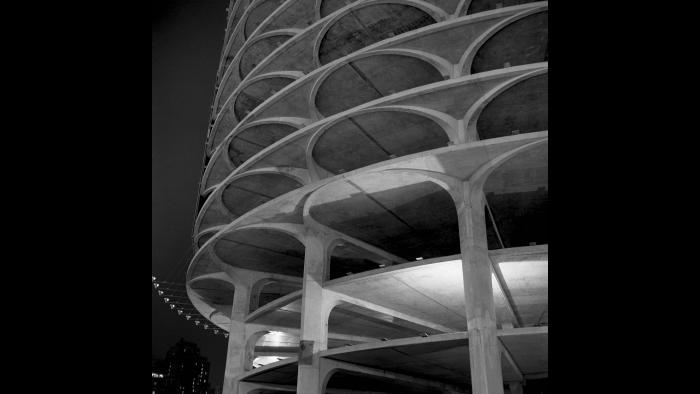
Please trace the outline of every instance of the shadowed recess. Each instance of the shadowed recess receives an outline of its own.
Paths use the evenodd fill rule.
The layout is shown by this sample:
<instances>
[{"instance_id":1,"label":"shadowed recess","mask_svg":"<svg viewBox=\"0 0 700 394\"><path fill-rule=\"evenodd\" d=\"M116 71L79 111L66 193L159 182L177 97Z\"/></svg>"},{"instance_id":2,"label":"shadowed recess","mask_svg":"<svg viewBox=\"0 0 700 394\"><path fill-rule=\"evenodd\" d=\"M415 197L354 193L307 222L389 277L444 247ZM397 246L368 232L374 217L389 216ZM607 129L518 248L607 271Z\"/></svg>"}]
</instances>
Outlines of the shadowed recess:
<instances>
[{"instance_id":1,"label":"shadowed recess","mask_svg":"<svg viewBox=\"0 0 700 394\"><path fill-rule=\"evenodd\" d=\"M456 211L452 198L448 192L433 182L412 179L408 180L399 174L370 174L360 179L350 180L334 184L332 189L319 190L318 201L311 209L311 215L320 223L411 261L421 257L428 258L452 255L460 253L458 228Z\"/></svg>"},{"instance_id":2,"label":"shadowed recess","mask_svg":"<svg viewBox=\"0 0 700 394\"><path fill-rule=\"evenodd\" d=\"M472 74L509 67L548 61L548 11L529 15L506 26L491 37L480 47L473 60L471 67Z\"/></svg>"},{"instance_id":3,"label":"shadowed recess","mask_svg":"<svg viewBox=\"0 0 700 394\"><path fill-rule=\"evenodd\" d=\"M514 6L539 1L537 0L472 0L465 14L468 15L477 13L501 8L506 7Z\"/></svg>"},{"instance_id":4,"label":"shadowed recess","mask_svg":"<svg viewBox=\"0 0 700 394\"><path fill-rule=\"evenodd\" d=\"M259 293L253 295L257 297L257 299L253 298L251 300L251 312L258 308L281 297L300 289L303 286L299 283L295 283L277 280L270 280L264 282L260 287Z\"/></svg>"},{"instance_id":5,"label":"shadowed recess","mask_svg":"<svg viewBox=\"0 0 700 394\"><path fill-rule=\"evenodd\" d=\"M304 256L304 246L295 238L285 233L276 230L266 229L245 229L228 234L217 240L214 246L214 251L220 259L231 266L257 271L276 273L301 277L303 272Z\"/></svg>"},{"instance_id":6,"label":"shadowed recess","mask_svg":"<svg viewBox=\"0 0 700 394\"><path fill-rule=\"evenodd\" d=\"M319 59L321 64L326 64L372 44L397 35L435 23L437 21L425 12L415 7L397 4L378 4L352 10L335 22L327 31L321 41L319 49Z\"/></svg>"},{"instance_id":7,"label":"shadowed recess","mask_svg":"<svg viewBox=\"0 0 700 394\"><path fill-rule=\"evenodd\" d=\"M548 145L546 143L520 153L510 159L493 172L489 177L484 186L484 191L490 213L486 212L487 225L493 217L488 236L489 240L489 249L510 248L524 246L548 244Z\"/></svg>"},{"instance_id":8,"label":"shadowed recess","mask_svg":"<svg viewBox=\"0 0 700 394\"><path fill-rule=\"evenodd\" d=\"M267 123L254 126L246 129L235 136L230 142L228 152L230 160L235 166L239 166L251 157L279 140L296 131L296 127L281 123Z\"/></svg>"},{"instance_id":9,"label":"shadowed recess","mask_svg":"<svg viewBox=\"0 0 700 394\"><path fill-rule=\"evenodd\" d=\"M191 290L198 294L206 303L213 306L216 305L232 305L234 293L234 286L230 283L222 280L206 278L204 279L192 281L190 285Z\"/></svg>"},{"instance_id":10,"label":"shadowed recess","mask_svg":"<svg viewBox=\"0 0 700 394\"><path fill-rule=\"evenodd\" d=\"M242 120L245 116L268 98L276 93L295 80L287 77L271 77L256 81L242 90L234 102L234 112L238 120Z\"/></svg>"},{"instance_id":11,"label":"shadowed recess","mask_svg":"<svg viewBox=\"0 0 700 394\"><path fill-rule=\"evenodd\" d=\"M267 0L260 3L250 12L246 21L245 26L245 37L248 39L258 26L273 12L282 4L284 0Z\"/></svg>"},{"instance_id":12,"label":"shadowed recess","mask_svg":"<svg viewBox=\"0 0 700 394\"><path fill-rule=\"evenodd\" d=\"M358 0L325 0L321 4L320 9L320 13L321 19L328 15L348 5L353 3Z\"/></svg>"},{"instance_id":13,"label":"shadowed recess","mask_svg":"<svg viewBox=\"0 0 700 394\"><path fill-rule=\"evenodd\" d=\"M383 338L392 339L414 337L418 337L421 333L436 334L441 333L436 330L376 311L356 305L345 302L341 302L338 306L334 307L329 316L328 324L329 332L348 335L356 335L378 339Z\"/></svg>"},{"instance_id":14,"label":"shadowed recess","mask_svg":"<svg viewBox=\"0 0 700 394\"><path fill-rule=\"evenodd\" d=\"M201 248L212 236L216 234L216 232L210 232L203 235L198 239L197 243L199 248Z\"/></svg>"},{"instance_id":15,"label":"shadowed recess","mask_svg":"<svg viewBox=\"0 0 700 394\"><path fill-rule=\"evenodd\" d=\"M233 214L237 216L242 215L256 207L292 190L299 188L303 185L294 179L286 175L270 173L254 174L240 178L227 185L222 194L223 205Z\"/></svg>"},{"instance_id":16,"label":"shadowed recess","mask_svg":"<svg viewBox=\"0 0 700 394\"><path fill-rule=\"evenodd\" d=\"M319 88L315 98L315 104L320 113L326 117L364 103L408 89L444 80L442 76L434 66L423 60L409 56L392 54L371 56L352 61L336 69L324 80Z\"/></svg>"},{"instance_id":17,"label":"shadowed recess","mask_svg":"<svg viewBox=\"0 0 700 394\"><path fill-rule=\"evenodd\" d=\"M330 260L330 279L334 279L340 277L375 269L391 264L392 260L380 256L366 250L358 246L344 242L340 242L332 249Z\"/></svg>"},{"instance_id":18,"label":"shadowed recess","mask_svg":"<svg viewBox=\"0 0 700 394\"><path fill-rule=\"evenodd\" d=\"M442 127L430 119L413 113L392 111L394 112L375 112L351 117L340 122L327 129L318 140L313 149L313 157L320 166L334 174L338 174L390 159L436 148L446 146L449 140Z\"/></svg>"},{"instance_id":19,"label":"shadowed recess","mask_svg":"<svg viewBox=\"0 0 700 394\"><path fill-rule=\"evenodd\" d=\"M252 71L255 67L258 64L266 57L278 47L291 38L291 35L287 34L281 34L268 37L259 40L254 43L244 51L241 57L239 74L242 79Z\"/></svg>"},{"instance_id":20,"label":"shadowed recess","mask_svg":"<svg viewBox=\"0 0 700 394\"><path fill-rule=\"evenodd\" d=\"M477 121L477 132L481 140L519 134L543 131L548 130L548 72L517 83L499 94L483 109Z\"/></svg>"},{"instance_id":21,"label":"shadowed recess","mask_svg":"<svg viewBox=\"0 0 700 394\"><path fill-rule=\"evenodd\" d=\"M327 387L333 389L354 390L351 392L384 393L421 394L440 394L445 392L437 388L423 386L414 382L409 382L391 378L375 376L343 370L337 370L331 377L328 382Z\"/></svg>"}]
</instances>

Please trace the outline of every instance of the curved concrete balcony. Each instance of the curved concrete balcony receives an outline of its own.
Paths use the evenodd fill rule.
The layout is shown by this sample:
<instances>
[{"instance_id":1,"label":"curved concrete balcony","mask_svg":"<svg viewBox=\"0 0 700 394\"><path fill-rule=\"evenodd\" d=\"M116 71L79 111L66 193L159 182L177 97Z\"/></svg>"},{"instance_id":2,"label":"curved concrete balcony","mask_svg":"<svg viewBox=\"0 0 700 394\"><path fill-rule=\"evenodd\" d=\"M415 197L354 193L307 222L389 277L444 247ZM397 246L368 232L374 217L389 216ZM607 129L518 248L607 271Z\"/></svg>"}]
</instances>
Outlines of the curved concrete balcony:
<instances>
[{"instance_id":1,"label":"curved concrete balcony","mask_svg":"<svg viewBox=\"0 0 700 394\"><path fill-rule=\"evenodd\" d=\"M199 190L205 196L192 231L197 249L187 270L187 294L198 311L216 326L230 333L226 384L232 392L283 391L317 392L378 391L398 392L465 392L465 376L472 375L472 389L497 382L516 383L547 375L548 267L548 3L522 0L239 0L229 11L229 24L207 146L209 158ZM501 368L492 369L482 357L496 357ZM389 356L412 351L412 361ZM273 362L256 369L258 357ZM481 352L482 361L469 360L474 352Z\"/></svg>"},{"instance_id":2,"label":"curved concrete balcony","mask_svg":"<svg viewBox=\"0 0 700 394\"><path fill-rule=\"evenodd\" d=\"M371 0L355 2L334 12L303 29L283 28L272 30L261 29L275 14L262 23L252 38L243 43L227 68L216 95L213 117L214 123L210 131L207 152L212 153L226 135L263 101L276 94L284 83L279 79L283 74L290 85L302 77L318 76L318 71L350 60L348 56L378 49L403 49L434 62L444 78L452 78L492 69L546 60L547 45L546 40L546 14L525 18L536 9L540 13L547 10L547 1L501 8L462 16L449 14L434 5L419 1L414 2L404 1L392 2ZM405 14L405 9L416 10L416 14L401 22L389 23L385 21ZM366 34L367 25L376 26L371 37ZM254 102L246 106L240 102L255 96ZM364 21L359 13L363 9L370 20ZM379 89L375 94L385 95L390 92ZM386 14L387 18L377 20L377 14ZM257 84L259 88L248 91L252 84Z\"/></svg>"},{"instance_id":3,"label":"curved concrete balcony","mask_svg":"<svg viewBox=\"0 0 700 394\"><path fill-rule=\"evenodd\" d=\"M369 102L323 119L293 132L259 151L245 150L233 134L229 149L216 151L205 174L203 186L209 194L195 222L195 234L199 237L209 228L228 223L247 209L270 200L284 192L367 166L400 158L442 147L469 144L475 141L494 139L507 141L523 134L547 130L547 63L539 63L492 71L433 84ZM260 178L263 173L269 174L267 182L259 182L254 186L235 186L254 178ZM234 154L243 154L247 159L235 168L229 164ZM241 131L258 130L269 123L255 123Z\"/></svg>"}]
</instances>

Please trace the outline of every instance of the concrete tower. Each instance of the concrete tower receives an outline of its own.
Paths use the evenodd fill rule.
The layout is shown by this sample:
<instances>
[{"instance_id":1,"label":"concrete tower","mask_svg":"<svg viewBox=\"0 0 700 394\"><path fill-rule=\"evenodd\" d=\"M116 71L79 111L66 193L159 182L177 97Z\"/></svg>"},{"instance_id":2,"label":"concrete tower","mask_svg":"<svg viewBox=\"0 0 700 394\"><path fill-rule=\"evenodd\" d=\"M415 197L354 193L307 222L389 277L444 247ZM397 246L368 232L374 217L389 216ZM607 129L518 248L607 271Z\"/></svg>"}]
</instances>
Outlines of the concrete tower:
<instances>
[{"instance_id":1,"label":"concrete tower","mask_svg":"<svg viewBox=\"0 0 700 394\"><path fill-rule=\"evenodd\" d=\"M525 384L547 377L548 245L548 3L520 0L239 0L231 3L206 149L207 158L200 189L202 199L193 232L197 251L187 270L187 289L191 301L206 319L229 333L224 393L480 393L522 393Z\"/></svg>"}]
</instances>

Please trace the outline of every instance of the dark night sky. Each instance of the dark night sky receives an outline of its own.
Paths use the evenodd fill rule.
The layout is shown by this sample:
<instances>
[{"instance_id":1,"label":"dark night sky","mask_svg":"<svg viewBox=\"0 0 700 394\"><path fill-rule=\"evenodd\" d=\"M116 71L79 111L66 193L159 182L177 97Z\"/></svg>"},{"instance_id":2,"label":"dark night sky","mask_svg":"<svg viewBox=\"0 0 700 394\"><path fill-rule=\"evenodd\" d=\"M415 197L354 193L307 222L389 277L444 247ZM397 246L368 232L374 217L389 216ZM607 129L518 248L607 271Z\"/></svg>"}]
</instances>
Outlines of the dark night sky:
<instances>
[{"instance_id":1,"label":"dark night sky","mask_svg":"<svg viewBox=\"0 0 700 394\"><path fill-rule=\"evenodd\" d=\"M153 1L152 6L152 271L158 277L165 277L184 257L189 263L192 227L197 199L197 186L201 171L205 140L217 69L223 43L228 0L172 1ZM215 335L196 326L170 310L151 287L152 305L152 355L163 358L167 349L182 337L199 345L202 353L211 363L210 382L216 386L222 383L225 364L226 340L222 335ZM183 282L186 264L182 264L178 272L179 280Z\"/></svg>"}]
</instances>

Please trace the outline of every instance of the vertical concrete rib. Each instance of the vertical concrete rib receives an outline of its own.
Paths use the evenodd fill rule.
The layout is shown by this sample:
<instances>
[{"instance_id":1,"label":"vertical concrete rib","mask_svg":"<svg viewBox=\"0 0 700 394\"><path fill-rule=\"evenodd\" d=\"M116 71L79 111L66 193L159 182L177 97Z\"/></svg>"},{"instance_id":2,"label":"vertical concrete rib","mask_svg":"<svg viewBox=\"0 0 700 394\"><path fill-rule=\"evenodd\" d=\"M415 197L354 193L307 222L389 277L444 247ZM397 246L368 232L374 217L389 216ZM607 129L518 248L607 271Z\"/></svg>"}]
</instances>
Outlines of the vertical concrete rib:
<instances>
[{"instance_id":1,"label":"vertical concrete rib","mask_svg":"<svg viewBox=\"0 0 700 394\"><path fill-rule=\"evenodd\" d=\"M470 183L464 182L458 207L459 232L462 263L469 344L469 352L472 394L503 394L503 381L501 367L499 342L497 336L497 326L491 276L491 266L488 253L483 191L479 190L471 190Z\"/></svg>"}]
</instances>

